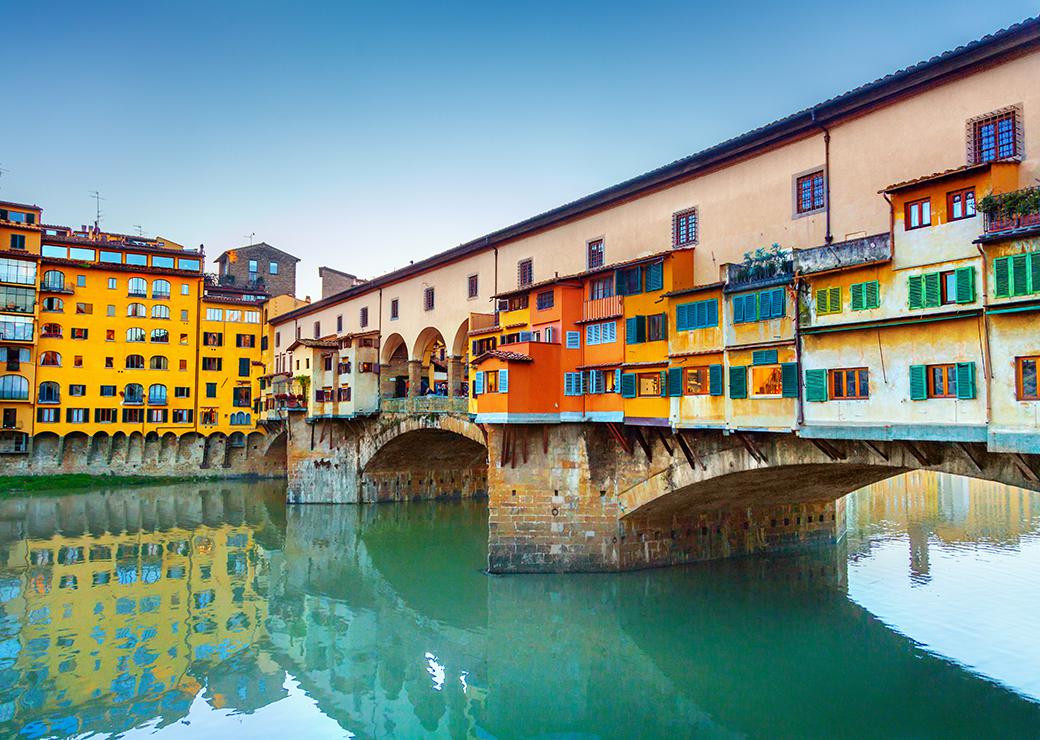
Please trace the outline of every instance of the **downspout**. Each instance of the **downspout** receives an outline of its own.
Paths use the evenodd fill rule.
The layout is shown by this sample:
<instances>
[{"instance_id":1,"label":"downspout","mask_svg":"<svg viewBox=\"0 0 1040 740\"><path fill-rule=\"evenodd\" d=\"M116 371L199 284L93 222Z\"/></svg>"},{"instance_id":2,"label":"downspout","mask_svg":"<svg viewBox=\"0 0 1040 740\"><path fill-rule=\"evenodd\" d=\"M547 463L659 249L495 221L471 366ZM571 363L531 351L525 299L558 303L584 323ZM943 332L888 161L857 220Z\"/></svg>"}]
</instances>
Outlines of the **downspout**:
<instances>
[{"instance_id":1,"label":"downspout","mask_svg":"<svg viewBox=\"0 0 1040 740\"><path fill-rule=\"evenodd\" d=\"M378 312L377 329L379 333L378 349L379 369L377 384L377 411L381 412L381 403L383 391L382 384L382 375L383 369L381 361L382 357L382 291L382 286L378 291ZM357 360L357 350L352 351L352 359L351 370L353 375L354 368L354 364ZM355 410L357 401L355 399Z\"/></svg>"},{"instance_id":2,"label":"downspout","mask_svg":"<svg viewBox=\"0 0 1040 740\"><path fill-rule=\"evenodd\" d=\"M795 278L795 314L794 318L795 340L795 360L798 373L798 384L799 392L796 399L797 415L797 428L801 429L804 424L804 392L802 380L804 373L802 366L802 336L800 330L801 300L803 281L800 275L796 271Z\"/></svg>"},{"instance_id":3,"label":"downspout","mask_svg":"<svg viewBox=\"0 0 1040 740\"><path fill-rule=\"evenodd\" d=\"M829 129L817 121L816 110L814 107L811 112L811 117L812 121L824 134L825 156L824 174L825 196L825 213L826 223L825 244L832 244L833 238L831 227L831 210L830 187L830 133Z\"/></svg>"},{"instance_id":4,"label":"downspout","mask_svg":"<svg viewBox=\"0 0 1040 740\"><path fill-rule=\"evenodd\" d=\"M985 250L981 244L975 244L982 259L983 268L981 281L983 312L983 330L982 343L984 367L983 372L986 379L986 416L987 428L990 424L992 417L991 391L992 369L990 355L990 318L987 310L988 302L988 265Z\"/></svg>"}]
</instances>

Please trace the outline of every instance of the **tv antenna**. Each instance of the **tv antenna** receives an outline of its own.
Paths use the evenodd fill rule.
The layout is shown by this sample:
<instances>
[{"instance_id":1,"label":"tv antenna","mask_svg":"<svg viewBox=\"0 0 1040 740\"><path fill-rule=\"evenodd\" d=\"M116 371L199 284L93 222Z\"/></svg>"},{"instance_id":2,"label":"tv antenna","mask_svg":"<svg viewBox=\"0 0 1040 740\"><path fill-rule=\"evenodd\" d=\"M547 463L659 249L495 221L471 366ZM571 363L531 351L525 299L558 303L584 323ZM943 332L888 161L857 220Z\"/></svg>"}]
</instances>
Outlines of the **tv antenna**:
<instances>
[{"instance_id":1,"label":"tv antenna","mask_svg":"<svg viewBox=\"0 0 1040 740\"><path fill-rule=\"evenodd\" d=\"M141 225L133 225L133 228L136 229L138 237L139 236L143 236L143 229Z\"/></svg>"},{"instance_id":2,"label":"tv antenna","mask_svg":"<svg viewBox=\"0 0 1040 740\"><path fill-rule=\"evenodd\" d=\"M252 232L248 235L243 236L248 240L247 245L250 246L255 243L255 236L256 232Z\"/></svg>"},{"instance_id":3,"label":"tv antenna","mask_svg":"<svg viewBox=\"0 0 1040 740\"><path fill-rule=\"evenodd\" d=\"M11 171L0 166L0 178L2 178L2 175L7 173Z\"/></svg>"},{"instance_id":4,"label":"tv antenna","mask_svg":"<svg viewBox=\"0 0 1040 740\"><path fill-rule=\"evenodd\" d=\"M95 229L99 227L102 213L100 202L107 199L101 196L98 190L96 190L91 192L91 197L95 199L96 207Z\"/></svg>"}]
</instances>

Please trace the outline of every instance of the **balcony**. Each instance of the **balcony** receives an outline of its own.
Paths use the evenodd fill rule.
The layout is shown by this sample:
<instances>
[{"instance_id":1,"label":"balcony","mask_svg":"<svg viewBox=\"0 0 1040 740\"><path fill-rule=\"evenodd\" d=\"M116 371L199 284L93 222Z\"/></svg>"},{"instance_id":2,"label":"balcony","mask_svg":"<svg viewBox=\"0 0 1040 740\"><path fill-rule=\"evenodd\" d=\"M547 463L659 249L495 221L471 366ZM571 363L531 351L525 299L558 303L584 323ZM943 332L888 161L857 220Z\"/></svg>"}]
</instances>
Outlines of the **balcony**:
<instances>
[{"instance_id":1,"label":"balcony","mask_svg":"<svg viewBox=\"0 0 1040 740\"><path fill-rule=\"evenodd\" d=\"M985 214L984 227L984 236L1023 229L1040 228L1040 187L1032 187L1001 194L987 196L980 201L978 207Z\"/></svg>"},{"instance_id":2,"label":"balcony","mask_svg":"<svg viewBox=\"0 0 1040 740\"><path fill-rule=\"evenodd\" d=\"M886 261L891 258L891 242L889 233L876 235L804 249L794 250L794 264L800 274L810 274Z\"/></svg>"},{"instance_id":3,"label":"balcony","mask_svg":"<svg viewBox=\"0 0 1040 740\"><path fill-rule=\"evenodd\" d=\"M622 316L623 312L623 296L619 295L614 295L596 299L584 300L582 310L582 320L585 322L610 319Z\"/></svg>"},{"instance_id":4,"label":"balcony","mask_svg":"<svg viewBox=\"0 0 1040 740\"><path fill-rule=\"evenodd\" d=\"M778 244L774 244L770 250L759 249L752 253L745 254L745 262L727 265L727 290L740 290L788 283L793 277L794 269L794 259L792 253L783 250Z\"/></svg>"},{"instance_id":5,"label":"balcony","mask_svg":"<svg viewBox=\"0 0 1040 740\"><path fill-rule=\"evenodd\" d=\"M474 313L470 313L469 322L469 332L476 332L494 330L498 329L498 314Z\"/></svg>"}]
</instances>

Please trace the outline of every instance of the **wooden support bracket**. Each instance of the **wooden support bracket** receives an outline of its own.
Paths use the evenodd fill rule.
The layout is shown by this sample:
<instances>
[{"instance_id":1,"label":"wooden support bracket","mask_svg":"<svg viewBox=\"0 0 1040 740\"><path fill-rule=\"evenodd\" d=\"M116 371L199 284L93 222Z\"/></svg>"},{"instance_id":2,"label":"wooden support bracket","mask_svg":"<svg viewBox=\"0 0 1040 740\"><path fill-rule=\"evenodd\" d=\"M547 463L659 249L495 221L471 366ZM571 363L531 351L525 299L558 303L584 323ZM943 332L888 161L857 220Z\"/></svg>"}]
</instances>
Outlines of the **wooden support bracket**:
<instances>
[{"instance_id":1,"label":"wooden support bracket","mask_svg":"<svg viewBox=\"0 0 1040 740\"><path fill-rule=\"evenodd\" d=\"M542 434L543 452L547 457L549 449L549 430L548 425L542 425Z\"/></svg>"},{"instance_id":2,"label":"wooden support bracket","mask_svg":"<svg viewBox=\"0 0 1040 740\"><path fill-rule=\"evenodd\" d=\"M674 456L674 452L671 446L668 441L667 436L664 431L660 426L656 428L657 435L669 456Z\"/></svg>"},{"instance_id":3,"label":"wooden support bracket","mask_svg":"<svg viewBox=\"0 0 1040 740\"><path fill-rule=\"evenodd\" d=\"M700 457L697 453L695 444L686 439L681 432L675 432L675 437L678 445L692 468L695 469L698 465L702 470L706 470L706 466Z\"/></svg>"},{"instance_id":4,"label":"wooden support bracket","mask_svg":"<svg viewBox=\"0 0 1040 740\"><path fill-rule=\"evenodd\" d=\"M652 449L645 438L641 428L636 425L633 429L636 439L646 455L648 460L652 462Z\"/></svg>"},{"instance_id":5,"label":"wooden support bracket","mask_svg":"<svg viewBox=\"0 0 1040 740\"><path fill-rule=\"evenodd\" d=\"M625 434L623 429L616 422L608 422L606 425L608 430L625 452L630 455L632 454L633 450L632 446Z\"/></svg>"},{"instance_id":6,"label":"wooden support bracket","mask_svg":"<svg viewBox=\"0 0 1040 740\"><path fill-rule=\"evenodd\" d=\"M982 467L965 442L956 442L957 447L961 450L969 461L976 472L982 472Z\"/></svg>"},{"instance_id":7,"label":"wooden support bracket","mask_svg":"<svg viewBox=\"0 0 1040 740\"><path fill-rule=\"evenodd\" d=\"M1011 459L1015 465L1029 481L1034 482L1040 481L1040 478L1037 474L1026 462L1021 453L1011 453Z\"/></svg>"},{"instance_id":8,"label":"wooden support bracket","mask_svg":"<svg viewBox=\"0 0 1040 740\"><path fill-rule=\"evenodd\" d=\"M741 432L734 432L735 436L739 439L748 452L756 462L762 463L766 463L766 457L761 451L747 435Z\"/></svg>"},{"instance_id":9,"label":"wooden support bracket","mask_svg":"<svg viewBox=\"0 0 1040 740\"><path fill-rule=\"evenodd\" d=\"M918 462L923 466L927 467L931 465L931 463L926 454L921 450L912 442L908 440L903 440L903 445Z\"/></svg>"},{"instance_id":10,"label":"wooden support bracket","mask_svg":"<svg viewBox=\"0 0 1040 740\"><path fill-rule=\"evenodd\" d=\"M528 459L528 436L525 431L521 435L521 446L523 461L526 466Z\"/></svg>"},{"instance_id":11,"label":"wooden support bracket","mask_svg":"<svg viewBox=\"0 0 1040 740\"><path fill-rule=\"evenodd\" d=\"M823 439L811 438L808 438L811 443L831 460L833 461L838 459L836 452L833 447L826 443Z\"/></svg>"},{"instance_id":12,"label":"wooden support bracket","mask_svg":"<svg viewBox=\"0 0 1040 740\"><path fill-rule=\"evenodd\" d=\"M890 460L890 456L881 449L879 445L875 442L866 440L863 440L863 442L868 448L874 452L880 457L887 462Z\"/></svg>"}]
</instances>

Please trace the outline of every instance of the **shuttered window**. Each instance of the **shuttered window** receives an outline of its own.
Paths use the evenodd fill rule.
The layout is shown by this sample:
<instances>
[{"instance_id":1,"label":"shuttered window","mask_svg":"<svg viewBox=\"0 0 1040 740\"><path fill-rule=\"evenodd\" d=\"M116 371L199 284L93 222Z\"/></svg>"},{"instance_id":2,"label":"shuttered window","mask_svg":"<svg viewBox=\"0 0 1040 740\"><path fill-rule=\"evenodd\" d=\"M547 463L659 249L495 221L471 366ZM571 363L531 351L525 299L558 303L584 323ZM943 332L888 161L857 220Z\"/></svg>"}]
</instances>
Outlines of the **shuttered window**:
<instances>
[{"instance_id":1,"label":"shuttered window","mask_svg":"<svg viewBox=\"0 0 1040 740\"><path fill-rule=\"evenodd\" d=\"M564 374L564 392L566 396L579 396L584 394L584 374L580 372L568 372Z\"/></svg>"},{"instance_id":2,"label":"shuttered window","mask_svg":"<svg viewBox=\"0 0 1040 740\"><path fill-rule=\"evenodd\" d=\"M678 397L683 395L683 368L679 367L672 367L667 370L667 395L671 397Z\"/></svg>"},{"instance_id":3,"label":"shuttered window","mask_svg":"<svg viewBox=\"0 0 1040 740\"><path fill-rule=\"evenodd\" d=\"M613 343L616 339L616 322L611 321L599 324L590 324L585 326L585 341L586 345L596 345Z\"/></svg>"},{"instance_id":4,"label":"shuttered window","mask_svg":"<svg viewBox=\"0 0 1040 740\"><path fill-rule=\"evenodd\" d=\"M637 383L635 374L631 373L621 373L621 396L624 398L635 398L636 396Z\"/></svg>"},{"instance_id":5,"label":"shuttered window","mask_svg":"<svg viewBox=\"0 0 1040 740\"><path fill-rule=\"evenodd\" d=\"M975 362L961 362L957 363L930 365L915 365L910 367L910 400L924 400L930 398L955 398L964 400L975 399L976 393Z\"/></svg>"},{"instance_id":6,"label":"shuttered window","mask_svg":"<svg viewBox=\"0 0 1040 740\"><path fill-rule=\"evenodd\" d=\"M809 402L824 402L828 400L828 371L825 369L812 369L805 371L805 399Z\"/></svg>"},{"instance_id":7,"label":"shuttered window","mask_svg":"<svg viewBox=\"0 0 1040 740\"><path fill-rule=\"evenodd\" d=\"M742 399L747 398L747 369L743 366L731 366L729 369L729 391L730 398L737 399Z\"/></svg>"},{"instance_id":8,"label":"shuttered window","mask_svg":"<svg viewBox=\"0 0 1040 740\"><path fill-rule=\"evenodd\" d=\"M998 258L993 260L993 266L995 289L994 293L997 298L1016 297L1040 293L1040 252L1032 252Z\"/></svg>"},{"instance_id":9,"label":"shuttered window","mask_svg":"<svg viewBox=\"0 0 1040 740\"><path fill-rule=\"evenodd\" d=\"M626 344L636 344L646 342L646 316L636 316L626 319Z\"/></svg>"},{"instance_id":10,"label":"shuttered window","mask_svg":"<svg viewBox=\"0 0 1040 740\"><path fill-rule=\"evenodd\" d=\"M502 369L498 371L498 393L508 393L508 369Z\"/></svg>"},{"instance_id":11,"label":"shuttered window","mask_svg":"<svg viewBox=\"0 0 1040 740\"><path fill-rule=\"evenodd\" d=\"M577 331L566 331L566 348L571 349L579 349L581 345L581 334Z\"/></svg>"},{"instance_id":12,"label":"shuttered window","mask_svg":"<svg viewBox=\"0 0 1040 740\"><path fill-rule=\"evenodd\" d=\"M752 361L754 365L763 365L778 364L778 350L774 349L770 349L768 350L757 350L752 353L753 360Z\"/></svg>"},{"instance_id":13,"label":"shuttered window","mask_svg":"<svg viewBox=\"0 0 1040 740\"><path fill-rule=\"evenodd\" d=\"M663 262L655 262L647 266L646 271L645 289L647 293L663 289Z\"/></svg>"},{"instance_id":14,"label":"shuttered window","mask_svg":"<svg viewBox=\"0 0 1040 740\"><path fill-rule=\"evenodd\" d=\"M816 306L818 315L838 314L842 312L842 290L840 286L818 289L816 292Z\"/></svg>"},{"instance_id":15,"label":"shuttered window","mask_svg":"<svg viewBox=\"0 0 1040 740\"><path fill-rule=\"evenodd\" d=\"M475 373L473 387L474 396L482 394L484 391L484 371L478 371Z\"/></svg>"},{"instance_id":16,"label":"shuttered window","mask_svg":"<svg viewBox=\"0 0 1040 740\"><path fill-rule=\"evenodd\" d=\"M781 287L746 295L733 297L732 302L734 314L734 323L747 323L762 320L781 318L785 315L786 293L785 288Z\"/></svg>"},{"instance_id":17,"label":"shuttered window","mask_svg":"<svg viewBox=\"0 0 1040 740\"><path fill-rule=\"evenodd\" d=\"M908 276L908 305L910 309L935 308L947 303L970 303L976 301L975 280L975 266L967 266L948 272L932 272ZM947 283L945 275L951 275Z\"/></svg>"},{"instance_id":18,"label":"shuttered window","mask_svg":"<svg viewBox=\"0 0 1040 740\"><path fill-rule=\"evenodd\" d=\"M718 327L718 299L713 299L699 301L680 304L676 305L676 329L680 331L714 327Z\"/></svg>"},{"instance_id":19,"label":"shuttered window","mask_svg":"<svg viewBox=\"0 0 1040 740\"><path fill-rule=\"evenodd\" d=\"M615 279L615 293L618 295L635 295L643 292L643 272L641 267L638 266L617 271Z\"/></svg>"},{"instance_id":20,"label":"shuttered window","mask_svg":"<svg viewBox=\"0 0 1040 740\"><path fill-rule=\"evenodd\" d=\"M714 396L723 396L723 367L720 363L709 366L709 395Z\"/></svg>"},{"instance_id":21,"label":"shuttered window","mask_svg":"<svg viewBox=\"0 0 1040 740\"><path fill-rule=\"evenodd\" d=\"M851 303L851 310L856 311L874 309L880 307L880 290L878 280L852 284L850 287Z\"/></svg>"}]
</instances>

